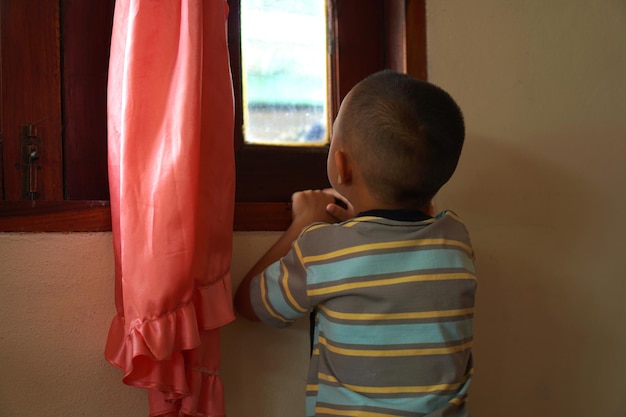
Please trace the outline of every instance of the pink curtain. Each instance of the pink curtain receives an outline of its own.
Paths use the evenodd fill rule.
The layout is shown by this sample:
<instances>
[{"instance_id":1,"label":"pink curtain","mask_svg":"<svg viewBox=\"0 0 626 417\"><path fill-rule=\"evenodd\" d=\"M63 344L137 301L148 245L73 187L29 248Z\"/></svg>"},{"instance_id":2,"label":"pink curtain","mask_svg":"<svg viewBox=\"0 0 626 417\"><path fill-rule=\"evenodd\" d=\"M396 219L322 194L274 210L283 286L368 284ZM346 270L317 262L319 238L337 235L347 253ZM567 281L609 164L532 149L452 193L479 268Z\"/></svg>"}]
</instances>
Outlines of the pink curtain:
<instances>
[{"instance_id":1,"label":"pink curtain","mask_svg":"<svg viewBox=\"0 0 626 417\"><path fill-rule=\"evenodd\" d=\"M106 359L124 371L123 383L149 389L150 416L224 416L223 391L219 375L219 328L234 319L229 272L230 268L234 203L233 96L226 35L227 3L223 0L116 0L109 73L108 102L109 174L116 274L115 291L117 314L112 321L105 351Z\"/></svg>"}]
</instances>

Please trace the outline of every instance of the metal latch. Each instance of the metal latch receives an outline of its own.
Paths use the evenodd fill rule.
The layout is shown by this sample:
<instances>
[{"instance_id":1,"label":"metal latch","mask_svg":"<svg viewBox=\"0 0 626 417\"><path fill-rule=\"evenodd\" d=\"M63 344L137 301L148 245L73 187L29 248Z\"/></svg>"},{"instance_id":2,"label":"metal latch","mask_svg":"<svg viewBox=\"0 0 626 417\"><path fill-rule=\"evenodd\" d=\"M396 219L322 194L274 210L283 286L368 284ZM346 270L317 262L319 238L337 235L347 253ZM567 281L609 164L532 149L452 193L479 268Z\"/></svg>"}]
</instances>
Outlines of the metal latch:
<instances>
[{"instance_id":1,"label":"metal latch","mask_svg":"<svg viewBox=\"0 0 626 417\"><path fill-rule=\"evenodd\" d=\"M22 199L36 200L39 196L38 179L38 172L41 168L38 162L40 158L41 148L41 139L37 134L37 130L36 126L30 124L21 126L20 142L21 148L21 157L22 167L21 171L22 187Z\"/></svg>"}]
</instances>

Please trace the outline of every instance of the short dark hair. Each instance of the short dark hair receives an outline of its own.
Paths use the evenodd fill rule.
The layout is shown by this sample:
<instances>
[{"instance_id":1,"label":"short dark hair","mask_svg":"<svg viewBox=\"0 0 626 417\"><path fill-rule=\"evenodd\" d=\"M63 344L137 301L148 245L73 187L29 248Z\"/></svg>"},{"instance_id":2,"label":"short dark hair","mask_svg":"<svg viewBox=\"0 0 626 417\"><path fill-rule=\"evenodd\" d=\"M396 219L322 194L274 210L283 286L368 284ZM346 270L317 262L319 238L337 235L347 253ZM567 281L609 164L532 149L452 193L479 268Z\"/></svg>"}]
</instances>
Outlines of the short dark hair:
<instances>
[{"instance_id":1,"label":"short dark hair","mask_svg":"<svg viewBox=\"0 0 626 417\"><path fill-rule=\"evenodd\" d=\"M405 208L420 207L429 203L442 186L450 179L456 168L464 142L465 130L461 109L447 92L432 84L392 70L386 70L371 75L357 84L351 93L346 114L346 131L343 136L370 191L378 198L390 204Z\"/></svg>"}]
</instances>

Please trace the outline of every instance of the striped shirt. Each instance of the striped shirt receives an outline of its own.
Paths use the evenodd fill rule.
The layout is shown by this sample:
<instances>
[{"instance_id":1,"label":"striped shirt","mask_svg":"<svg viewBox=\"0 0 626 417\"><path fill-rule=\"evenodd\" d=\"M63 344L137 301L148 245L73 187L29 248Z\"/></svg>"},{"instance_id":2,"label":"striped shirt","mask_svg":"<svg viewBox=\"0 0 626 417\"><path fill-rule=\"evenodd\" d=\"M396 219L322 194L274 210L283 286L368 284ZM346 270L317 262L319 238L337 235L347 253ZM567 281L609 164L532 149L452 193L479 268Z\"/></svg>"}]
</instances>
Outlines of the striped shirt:
<instances>
[{"instance_id":1,"label":"striped shirt","mask_svg":"<svg viewBox=\"0 0 626 417\"><path fill-rule=\"evenodd\" d=\"M476 282L471 243L465 226L453 212L445 211L436 216L417 221L402 221L364 213L353 219L337 224L316 223L305 229L286 256L269 267L254 279L251 286L251 300L256 313L263 322L276 327L287 326L313 309L317 310L312 354L307 385L307 416L428 417L468 416L466 400L472 373L472 328Z\"/></svg>"}]
</instances>

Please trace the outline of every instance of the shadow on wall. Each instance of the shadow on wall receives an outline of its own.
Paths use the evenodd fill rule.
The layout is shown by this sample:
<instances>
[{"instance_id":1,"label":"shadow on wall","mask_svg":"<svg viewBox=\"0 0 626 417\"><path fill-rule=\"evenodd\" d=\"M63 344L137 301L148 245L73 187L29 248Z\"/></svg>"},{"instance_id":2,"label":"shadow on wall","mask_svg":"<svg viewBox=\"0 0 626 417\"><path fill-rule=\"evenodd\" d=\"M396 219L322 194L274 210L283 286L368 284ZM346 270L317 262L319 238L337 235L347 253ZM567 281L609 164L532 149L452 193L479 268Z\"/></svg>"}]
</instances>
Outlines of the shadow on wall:
<instances>
[{"instance_id":1,"label":"shadow on wall","mask_svg":"<svg viewBox=\"0 0 626 417\"><path fill-rule=\"evenodd\" d=\"M304 319L300 320L287 329L274 329L259 323L249 322L239 317L235 322L229 324L223 329L222 350L223 363L221 373L226 395L226 412L229 417L241 417L254 416L258 417L299 416L305 414L305 401L306 379L309 360L309 344L308 321Z\"/></svg>"},{"instance_id":2,"label":"shadow on wall","mask_svg":"<svg viewBox=\"0 0 626 417\"><path fill-rule=\"evenodd\" d=\"M222 329L222 359L221 374L225 389L226 403L226 414L230 417L259 417L300 416L305 414L305 397L306 381L309 359L309 335L308 318L303 318L286 329L276 329L238 317L235 321ZM281 233L275 232L239 232L234 235L233 246L233 261L231 267L233 290L235 290L249 269L276 240Z\"/></svg>"},{"instance_id":3,"label":"shadow on wall","mask_svg":"<svg viewBox=\"0 0 626 417\"><path fill-rule=\"evenodd\" d=\"M606 207L603 196L589 180L584 167L573 167L566 148L557 156L538 144L553 138L532 138L531 143L516 144L501 140L471 137L454 178L438 198L437 206L459 209L458 213L468 224L476 251L479 283L475 335L476 376L471 401L473 412L485 417L506 415L515 416L582 415L579 406L572 414L562 413L569 407L576 407L573 396L589 397L588 387L580 381L602 380L611 369L611 359L598 357L598 341L613 337L609 328L596 325L598 312L612 307L605 305L598 291L597 262L588 261L603 250L597 245L602 237L596 207ZM511 414L511 404L515 404L517 414Z\"/></svg>"}]
</instances>

